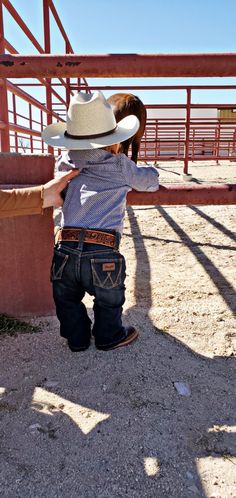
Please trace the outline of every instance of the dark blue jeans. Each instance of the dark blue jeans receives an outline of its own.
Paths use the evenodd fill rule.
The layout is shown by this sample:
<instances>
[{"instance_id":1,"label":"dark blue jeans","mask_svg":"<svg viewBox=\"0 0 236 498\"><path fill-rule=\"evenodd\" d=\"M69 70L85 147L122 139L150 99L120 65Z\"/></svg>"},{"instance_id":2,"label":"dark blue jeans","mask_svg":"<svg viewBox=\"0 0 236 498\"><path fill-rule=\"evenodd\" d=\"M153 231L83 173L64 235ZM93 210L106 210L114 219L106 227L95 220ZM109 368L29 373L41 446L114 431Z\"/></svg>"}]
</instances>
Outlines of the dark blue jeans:
<instances>
[{"instance_id":1,"label":"dark blue jeans","mask_svg":"<svg viewBox=\"0 0 236 498\"><path fill-rule=\"evenodd\" d=\"M53 295L56 307L57 316L60 322L60 334L67 339L71 346L80 348L89 346L91 333L94 335L96 346L101 348L117 344L126 337L126 331L122 324L122 306L125 300L124 290L125 272L126 267L124 256L119 253L118 249L114 249L104 246L79 242L70 242L61 242L55 246L51 270L51 280L53 287ZM94 323L93 328L85 306L82 300L86 292L94 297Z\"/></svg>"}]
</instances>

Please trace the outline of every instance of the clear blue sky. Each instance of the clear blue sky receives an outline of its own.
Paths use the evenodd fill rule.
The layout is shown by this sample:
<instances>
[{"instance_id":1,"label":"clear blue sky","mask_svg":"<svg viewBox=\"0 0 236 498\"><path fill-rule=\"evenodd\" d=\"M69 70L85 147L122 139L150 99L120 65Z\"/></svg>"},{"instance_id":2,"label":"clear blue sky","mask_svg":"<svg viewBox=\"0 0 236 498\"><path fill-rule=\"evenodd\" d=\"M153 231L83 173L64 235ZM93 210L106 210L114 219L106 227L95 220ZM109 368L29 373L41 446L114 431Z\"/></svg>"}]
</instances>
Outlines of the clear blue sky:
<instances>
[{"instance_id":1,"label":"clear blue sky","mask_svg":"<svg viewBox=\"0 0 236 498\"><path fill-rule=\"evenodd\" d=\"M86 54L131 53L199 53L222 52L236 52L235 22L236 16L236 0L90 0L54 0L54 4L58 12L75 53ZM42 0L12 0L13 5L41 44L43 45ZM236 78L181 79L145 78L147 79L92 80L96 84L158 84L212 84L217 83L236 84ZM21 53L35 53L36 51L20 32L5 11L5 36L15 47ZM226 93L216 91L213 95L208 92L195 92L193 98L195 102L236 102L236 90ZM146 103L183 101L184 95L180 92L178 96L174 95L170 92L142 92L136 91ZM52 25L52 53L64 53L63 45L53 22Z\"/></svg>"}]
</instances>

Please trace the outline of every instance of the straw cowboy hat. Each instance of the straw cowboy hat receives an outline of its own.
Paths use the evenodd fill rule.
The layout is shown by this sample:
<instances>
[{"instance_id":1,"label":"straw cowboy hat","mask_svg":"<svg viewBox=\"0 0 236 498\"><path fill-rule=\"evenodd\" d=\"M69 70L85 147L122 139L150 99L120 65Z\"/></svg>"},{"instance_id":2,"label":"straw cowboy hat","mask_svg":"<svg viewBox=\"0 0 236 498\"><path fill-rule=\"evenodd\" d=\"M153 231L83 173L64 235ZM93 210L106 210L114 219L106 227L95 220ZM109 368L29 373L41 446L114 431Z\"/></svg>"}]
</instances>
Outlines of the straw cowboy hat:
<instances>
[{"instance_id":1,"label":"straw cowboy hat","mask_svg":"<svg viewBox=\"0 0 236 498\"><path fill-rule=\"evenodd\" d=\"M139 127L139 121L137 117L133 115L129 115L123 119L117 124L112 108L105 98L102 92L97 91L90 94L80 92L75 95L71 99L67 115L67 122L60 122L49 125L42 131L42 139L48 144L54 147L64 147L67 149L78 149L82 150L99 148L122 142L133 136L137 131Z\"/></svg>"}]
</instances>

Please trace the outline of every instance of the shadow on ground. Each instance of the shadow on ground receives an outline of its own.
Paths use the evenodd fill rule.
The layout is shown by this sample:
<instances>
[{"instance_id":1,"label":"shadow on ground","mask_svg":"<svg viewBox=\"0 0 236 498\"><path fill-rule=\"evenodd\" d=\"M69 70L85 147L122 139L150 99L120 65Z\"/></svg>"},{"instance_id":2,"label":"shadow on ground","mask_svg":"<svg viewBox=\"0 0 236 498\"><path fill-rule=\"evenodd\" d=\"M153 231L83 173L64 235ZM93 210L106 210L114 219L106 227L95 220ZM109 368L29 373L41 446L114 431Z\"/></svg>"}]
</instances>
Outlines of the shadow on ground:
<instances>
[{"instance_id":1,"label":"shadow on ground","mask_svg":"<svg viewBox=\"0 0 236 498\"><path fill-rule=\"evenodd\" d=\"M86 353L72 354L58 336L56 319L45 320L44 333L14 338L3 338L1 342L2 350L0 418L1 424L1 496L54 497L109 498L124 497L191 498L196 496L207 497L203 477L199 472L198 464L201 459L222 459L228 462L236 455L235 434L227 432L227 428L235 425L235 379L234 358L218 357L211 359L195 353L185 345L157 327L148 316L152 304L150 282L150 263L133 209L129 208L128 213L137 259L135 287L136 305L125 312L125 321L138 327L140 323L146 323L139 340L131 347L105 353L96 350L93 346ZM181 396L175 389L174 382L187 383L191 390L191 396ZM172 226L184 238L181 231L161 208L161 213ZM195 255L211 271L210 261L206 261L195 247ZM226 297L225 287L227 282L221 279L218 288ZM235 295L230 301L225 299L231 311L235 308ZM139 290L145 280L146 293L142 295Z\"/></svg>"}]
</instances>

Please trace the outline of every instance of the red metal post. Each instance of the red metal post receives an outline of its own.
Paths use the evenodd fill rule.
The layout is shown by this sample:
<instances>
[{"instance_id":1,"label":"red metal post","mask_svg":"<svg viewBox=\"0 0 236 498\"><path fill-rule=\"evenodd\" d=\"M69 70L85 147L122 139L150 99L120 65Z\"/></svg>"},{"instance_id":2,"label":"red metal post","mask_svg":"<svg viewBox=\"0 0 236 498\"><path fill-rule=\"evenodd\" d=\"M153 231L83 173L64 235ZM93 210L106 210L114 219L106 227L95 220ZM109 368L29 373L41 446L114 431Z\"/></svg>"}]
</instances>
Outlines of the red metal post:
<instances>
[{"instance_id":1,"label":"red metal post","mask_svg":"<svg viewBox=\"0 0 236 498\"><path fill-rule=\"evenodd\" d=\"M236 146L236 129L235 129L233 137L233 150L235 150Z\"/></svg>"},{"instance_id":2,"label":"red metal post","mask_svg":"<svg viewBox=\"0 0 236 498\"><path fill-rule=\"evenodd\" d=\"M219 156L220 146L220 142L221 126L220 122L219 120L216 130L216 144L215 155L218 157ZM216 161L218 165L219 163L218 158L217 160Z\"/></svg>"},{"instance_id":3,"label":"red metal post","mask_svg":"<svg viewBox=\"0 0 236 498\"><path fill-rule=\"evenodd\" d=\"M50 53L51 49L50 42L50 20L49 16L50 16L49 4L48 0L43 0L43 9L44 31L44 45L45 51L46 53ZM46 88L46 106L51 112L52 110L52 99L51 84L51 80L50 78L46 78L47 85ZM50 125L52 122L52 114L50 113L51 114L47 114L47 125ZM53 148L50 146L48 146L48 151L49 153L53 153Z\"/></svg>"},{"instance_id":4,"label":"red metal post","mask_svg":"<svg viewBox=\"0 0 236 498\"><path fill-rule=\"evenodd\" d=\"M70 78L66 78L66 105L67 109L68 109L70 101L70 96L71 92L70 87ZM65 50L68 55L70 52L70 45L66 40L65 46Z\"/></svg>"},{"instance_id":5,"label":"red metal post","mask_svg":"<svg viewBox=\"0 0 236 498\"><path fill-rule=\"evenodd\" d=\"M40 119L41 129L41 133L42 133L44 128L43 123L43 113L41 109L40 114ZM44 143L42 139L41 142L42 153L44 153Z\"/></svg>"},{"instance_id":6,"label":"red metal post","mask_svg":"<svg viewBox=\"0 0 236 498\"><path fill-rule=\"evenodd\" d=\"M189 145L190 131L190 127L191 107L191 90L189 87L187 90L187 94L186 113L185 134L185 148L184 167L184 174L188 174L188 170L189 152Z\"/></svg>"},{"instance_id":7,"label":"red metal post","mask_svg":"<svg viewBox=\"0 0 236 498\"><path fill-rule=\"evenodd\" d=\"M17 121L16 104L16 98L15 94L12 94L13 111L13 121L15 125L17 125ZM15 140L15 151L18 152L18 136L16 130L14 134Z\"/></svg>"},{"instance_id":8,"label":"red metal post","mask_svg":"<svg viewBox=\"0 0 236 498\"><path fill-rule=\"evenodd\" d=\"M158 119L156 119L155 122L155 129L156 127L155 132L155 161L157 161L158 157L156 157L160 154L158 154L159 150L159 141L158 130L159 132L158 127Z\"/></svg>"},{"instance_id":9,"label":"red metal post","mask_svg":"<svg viewBox=\"0 0 236 498\"><path fill-rule=\"evenodd\" d=\"M192 149L191 158L192 162L194 160L195 148L195 131L196 133L195 129L193 129L192 144Z\"/></svg>"},{"instance_id":10,"label":"red metal post","mask_svg":"<svg viewBox=\"0 0 236 498\"><path fill-rule=\"evenodd\" d=\"M30 103L29 104L29 128L31 129L33 128L32 119L32 107ZM33 147L33 137L34 136L30 135L30 145L31 153L33 153L34 152Z\"/></svg>"},{"instance_id":11,"label":"red metal post","mask_svg":"<svg viewBox=\"0 0 236 498\"><path fill-rule=\"evenodd\" d=\"M4 128L1 129L0 138L0 152L9 152L10 150L9 128L8 105L7 91L6 80L2 80L0 87L0 119L4 124ZM5 52L4 26L3 23L3 5L2 0L0 0L0 54L4 54Z\"/></svg>"},{"instance_id":12,"label":"red metal post","mask_svg":"<svg viewBox=\"0 0 236 498\"><path fill-rule=\"evenodd\" d=\"M178 132L178 150L177 155L178 159L180 159L180 155L181 151L180 152L181 137L181 132Z\"/></svg>"}]
</instances>

